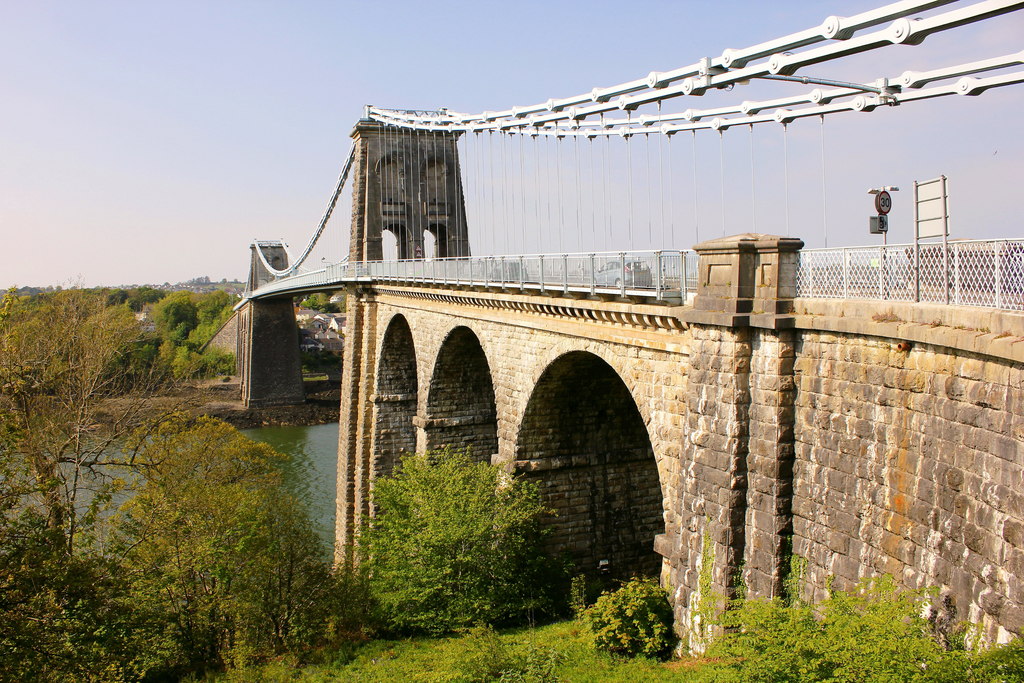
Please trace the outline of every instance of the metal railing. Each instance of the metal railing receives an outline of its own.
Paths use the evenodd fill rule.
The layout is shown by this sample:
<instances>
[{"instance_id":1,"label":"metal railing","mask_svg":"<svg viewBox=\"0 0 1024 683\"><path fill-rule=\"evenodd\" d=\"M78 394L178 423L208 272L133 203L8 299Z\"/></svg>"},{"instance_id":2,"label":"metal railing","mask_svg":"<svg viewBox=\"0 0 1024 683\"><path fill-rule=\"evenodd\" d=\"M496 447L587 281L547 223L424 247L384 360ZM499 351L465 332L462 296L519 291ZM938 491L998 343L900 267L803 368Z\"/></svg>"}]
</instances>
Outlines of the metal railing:
<instances>
[{"instance_id":1,"label":"metal railing","mask_svg":"<svg viewBox=\"0 0 1024 683\"><path fill-rule=\"evenodd\" d=\"M302 291L357 281L385 281L436 284L447 286L473 286L545 293L607 294L623 296L653 298L660 301L679 302L696 290L697 258L693 251L662 250L573 254L543 254L339 263L316 270L278 279L263 286L250 295L256 297L291 291Z\"/></svg>"},{"instance_id":2,"label":"metal railing","mask_svg":"<svg viewBox=\"0 0 1024 683\"><path fill-rule=\"evenodd\" d=\"M804 250L800 252L797 274L797 296L813 298L849 298L932 303L1000 308L1010 310L1024 310L1024 240L1001 239L927 243L891 245L886 246Z\"/></svg>"}]
</instances>

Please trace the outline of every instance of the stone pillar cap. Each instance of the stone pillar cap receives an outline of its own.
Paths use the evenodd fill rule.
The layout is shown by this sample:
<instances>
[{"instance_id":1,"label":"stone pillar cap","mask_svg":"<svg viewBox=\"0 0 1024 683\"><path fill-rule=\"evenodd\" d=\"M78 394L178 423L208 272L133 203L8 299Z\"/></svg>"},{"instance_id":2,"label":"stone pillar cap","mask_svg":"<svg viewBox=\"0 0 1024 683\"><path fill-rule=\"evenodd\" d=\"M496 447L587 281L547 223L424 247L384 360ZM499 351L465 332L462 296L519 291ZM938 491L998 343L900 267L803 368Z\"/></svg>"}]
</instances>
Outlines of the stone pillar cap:
<instances>
[{"instance_id":1,"label":"stone pillar cap","mask_svg":"<svg viewBox=\"0 0 1024 683\"><path fill-rule=\"evenodd\" d=\"M372 119L365 118L361 118L355 124L350 134L350 137L354 138L362 133L369 132L378 132L383 129L384 125L379 122Z\"/></svg>"},{"instance_id":2,"label":"stone pillar cap","mask_svg":"<svg viewBox=\"0 0 1024 683\"><path fill-rule=\"evenodd\" d=\"M801 239L761 233L744 233L705 241L693 246L694 250L698 252L727 252L764 250L797 251L803 248L804 243Z\"/></svg>"}]
</instances>

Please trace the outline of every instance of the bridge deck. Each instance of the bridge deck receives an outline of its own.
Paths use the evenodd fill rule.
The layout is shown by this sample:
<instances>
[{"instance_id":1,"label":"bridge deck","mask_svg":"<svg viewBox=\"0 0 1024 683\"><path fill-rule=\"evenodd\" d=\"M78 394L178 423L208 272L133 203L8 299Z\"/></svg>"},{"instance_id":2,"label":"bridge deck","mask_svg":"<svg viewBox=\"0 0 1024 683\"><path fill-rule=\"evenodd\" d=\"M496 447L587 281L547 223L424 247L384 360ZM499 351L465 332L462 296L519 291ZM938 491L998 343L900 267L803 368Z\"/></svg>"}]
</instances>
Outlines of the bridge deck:
<instances>
[{"instance_id":1,"label":"bridge deck","mask_svg":"<svg viewBox=\"0 0 1024 683\"><path fill-rule=\"evenodd\" d=\"M576 254L505 256L466 258L430 259L333 264L320 269L276 280L249 293L248 298L254 299L330 289L361 282L395 282L433 284L448 286L493 288L519 292L617 296L676 303L682 301L687 293L696 291L696 256L694 252L670 251Z\"/></svg>"}]
</instances>

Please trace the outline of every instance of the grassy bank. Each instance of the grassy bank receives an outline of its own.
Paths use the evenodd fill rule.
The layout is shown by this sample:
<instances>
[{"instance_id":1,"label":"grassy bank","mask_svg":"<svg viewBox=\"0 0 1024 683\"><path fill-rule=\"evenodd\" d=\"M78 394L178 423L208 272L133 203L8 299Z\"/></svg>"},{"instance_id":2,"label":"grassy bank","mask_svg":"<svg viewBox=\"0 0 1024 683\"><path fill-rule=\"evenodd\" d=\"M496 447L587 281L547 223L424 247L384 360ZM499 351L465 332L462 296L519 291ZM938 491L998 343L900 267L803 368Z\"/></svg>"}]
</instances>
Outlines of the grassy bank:
<instances>
[{"instance_id":1,"label":"grassy bank","mask_svg":"<svg viewBox=\"0 0 1024 683\"><path fill-rule=\"evenodd\" d=\"M250 681L275 681L430 682L464 682L499 679L513 681L629 682L667 680L680 681L693 680L702 665L692 660L663 663L645 659L630 660L614 658L594 650L587 632L572 620L531 629L517 629L497 633L479 630L453 637L370 641L341 651L324 653L325 663L300 668L292 662L282 661L264 666L237 670L215 680L235 682Z\"/></svg>"}]
</instances>

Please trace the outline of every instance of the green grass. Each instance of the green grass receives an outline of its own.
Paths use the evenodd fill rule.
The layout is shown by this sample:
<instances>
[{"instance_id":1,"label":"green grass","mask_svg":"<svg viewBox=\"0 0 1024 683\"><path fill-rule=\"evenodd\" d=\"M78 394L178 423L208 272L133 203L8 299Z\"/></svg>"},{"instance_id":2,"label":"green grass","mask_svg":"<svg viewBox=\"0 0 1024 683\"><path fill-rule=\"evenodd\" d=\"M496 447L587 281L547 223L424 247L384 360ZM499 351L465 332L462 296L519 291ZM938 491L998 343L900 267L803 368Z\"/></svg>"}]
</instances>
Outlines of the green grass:
<instances>
[{"instance_id":1,"label":"green grass","mask_svg":"<svg viewBox=\"0 0 1024 683\"><path fill-rule=\"evenodd\" d=\"M498 679L480 677L479 671L493 660L532 652L535 659L553 663L549 671L555 677L544 679L526 676L512 680L528 681L555 680L576 683L601 682L684 681L693 679L696 669L689 661L664 663L643 659L628 660L615 658L594 650L586 630L573 620L531 629L519 629L500 632L495 639L478 633L451 637L367 641L352 652L324 653L325 664L297 668L285 662L232 671L217 681L263 681L270 683L281 681L323 682L334 681L383 683L392 681L404 683L463 682Z\"/></svg>"}]
</instances>

